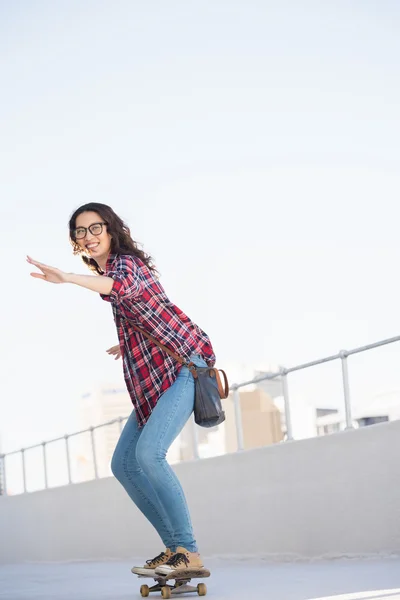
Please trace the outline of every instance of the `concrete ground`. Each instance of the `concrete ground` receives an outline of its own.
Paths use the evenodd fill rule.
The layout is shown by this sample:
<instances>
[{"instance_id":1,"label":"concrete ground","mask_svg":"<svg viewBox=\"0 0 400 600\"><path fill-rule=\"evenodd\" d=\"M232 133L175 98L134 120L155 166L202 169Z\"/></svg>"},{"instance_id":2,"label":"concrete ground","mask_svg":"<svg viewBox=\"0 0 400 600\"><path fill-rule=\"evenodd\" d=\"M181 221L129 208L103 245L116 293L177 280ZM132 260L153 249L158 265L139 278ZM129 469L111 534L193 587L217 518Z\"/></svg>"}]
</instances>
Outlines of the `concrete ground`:
<instances>
[{"instance_id":1,"label":"concrete ground","mask_svg":"<svg viewBox=\"0 0 400 600\"><path fill-rule=\"evenodd\" d=\"M400 600L400 558L393 559L339 560L329 562L295 563L276 563L257 561L233 561L220 560L206 561L212 572L212 576L206 581L208 588L207 598L211 600L234 600L238 599L253 600L339 600ZM141 598L139 591L140 584L151 580L138 579L130 573L131 562L80 562L82 563L0 565L0 600L132 600ZM190 594L181 598L197 598L197 595ZM153 594L149 598L159 598L161 594Z\"/></svg>"}]
</instances>

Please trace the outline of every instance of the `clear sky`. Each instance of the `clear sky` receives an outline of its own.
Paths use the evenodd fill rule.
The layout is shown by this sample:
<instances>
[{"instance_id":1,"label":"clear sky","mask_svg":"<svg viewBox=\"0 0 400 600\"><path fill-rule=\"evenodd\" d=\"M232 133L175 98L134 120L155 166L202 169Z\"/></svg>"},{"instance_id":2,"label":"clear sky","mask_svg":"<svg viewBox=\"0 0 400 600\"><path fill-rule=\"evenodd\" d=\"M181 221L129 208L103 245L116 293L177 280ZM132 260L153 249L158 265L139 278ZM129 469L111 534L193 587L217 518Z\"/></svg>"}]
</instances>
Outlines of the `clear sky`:
<instances>
[{"instance_id":1,"label":"clear sky","mask_svg":"<svg viewBox=\"0 0 400 600\"><path fill-rule=\"evenodd\" d=\"M30 278L25 254L68 271L86 273L79 259L72 255L67 236L68 217L77 206L90 200L108 203L129 223L133 235L155 259L169 296L212 337L220 368L226 368L232 382L277 364L291 365L399 334L399 291L398 285L400 122L400 7L395 1L313 2L255 0L149 1L22 1L14 3L0 2L0 168L2 239L0 433L2 449L7 451L75 429L79 397L96 383L122 384L121 365L104 352L117 341L110 306L93 293L70 285L54 286ZM349 366L354 402L363 402L378 393L400 389L398 347L355 358ZM291 387L319 402L340 401L340 369L335 365L339 398L320 369L292 381Z\"/></svg>"}]
</instances>

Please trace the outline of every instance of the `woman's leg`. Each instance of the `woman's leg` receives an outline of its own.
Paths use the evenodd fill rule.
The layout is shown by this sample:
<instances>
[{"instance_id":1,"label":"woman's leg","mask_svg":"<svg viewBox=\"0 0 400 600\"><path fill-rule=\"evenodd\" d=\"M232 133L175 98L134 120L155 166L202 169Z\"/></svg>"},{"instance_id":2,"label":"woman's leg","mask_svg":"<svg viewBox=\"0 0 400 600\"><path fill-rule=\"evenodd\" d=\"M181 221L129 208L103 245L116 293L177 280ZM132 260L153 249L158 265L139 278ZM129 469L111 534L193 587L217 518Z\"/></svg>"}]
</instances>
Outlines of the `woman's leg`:
<instances>
[{"instance_id":1,"label":"woman's leg","mask_svg":"<svg viewBox=\"0 0 400 600\"><path fill-rule=\"evenodd\" d=\"M166 548L176 551L176 545L174 538L174 530L169 520L169 518L152 485L148 478L139 465L136 456L137 446L145 428L138 427L134 411L132 412L122 432L114 452L111 464L111 468L114 475L124 487L130 497L139 509L154 527L160 536Z\"/></svg>"},{"instance_id":2,"label":"woman's leg","mask_svg":"<svg viewBox=\"0 0 400 600\"><path fill-rule=\"evenodd\" d=\"M166 455L169 447L180 432L193 411L195 390L194 378L187 368L183 367L174 383L160 398L143 430L136 449L136 459L152 485L159 499L167 514L174 533L174 539L176 546L181 546L192 552L197 552L197 547L193 532L189 511L183 490L178 479L166 460ZM193 361L200 366L206 365L202 359L197 358Z\"/></svg>"}]
</instances>

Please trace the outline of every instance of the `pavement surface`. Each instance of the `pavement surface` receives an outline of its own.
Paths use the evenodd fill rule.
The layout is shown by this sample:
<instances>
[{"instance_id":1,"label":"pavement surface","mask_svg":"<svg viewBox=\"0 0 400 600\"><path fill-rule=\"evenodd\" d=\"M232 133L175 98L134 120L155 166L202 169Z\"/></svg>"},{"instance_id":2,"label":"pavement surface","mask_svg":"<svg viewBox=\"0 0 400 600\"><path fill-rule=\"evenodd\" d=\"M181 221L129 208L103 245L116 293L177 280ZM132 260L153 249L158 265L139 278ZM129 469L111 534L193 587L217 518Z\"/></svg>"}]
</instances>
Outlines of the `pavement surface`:
<instances>
[{"instance_id":1,"label":"pavement surface","mask_svg":"<svg viewBox=\"0 0 400 600\"><path fill-rule=\"evenodd\" d=\"M206 562L212 573L210 579L198 580L206 582L208 589L207 599L212 600L328 600L400 600L400 558L385 559L318 561L314 562L278 563L248 560L244 561L211 560ZM130 573L132 562L111 562L50 563L44 564L0 565L0 600L133 600L141 598L139 591L141 583L153 584L152 580L140 579ZM196 594L188 594L178 598L198 598ZM150 595L150 599L161 597L159 593Z\"/></svg>"}]
</instances>

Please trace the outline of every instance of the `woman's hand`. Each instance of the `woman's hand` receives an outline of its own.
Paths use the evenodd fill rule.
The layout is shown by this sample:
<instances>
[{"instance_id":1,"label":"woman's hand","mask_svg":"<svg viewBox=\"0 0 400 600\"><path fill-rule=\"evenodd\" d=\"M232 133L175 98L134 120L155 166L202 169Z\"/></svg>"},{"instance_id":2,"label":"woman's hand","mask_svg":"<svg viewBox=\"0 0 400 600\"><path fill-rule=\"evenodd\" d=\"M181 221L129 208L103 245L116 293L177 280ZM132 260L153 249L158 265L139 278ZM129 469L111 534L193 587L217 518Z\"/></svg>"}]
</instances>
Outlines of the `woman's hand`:
<instances>
[{"instance_id":1,"label":"woman's hand","mask_svg":"<svg viewBox=\"0 0 400 600\"><path fill-rule=\"evenodd\" d=\"M31 273L31 277L42 279L49 282L58 284L61 283L66 283L75 284L100 294L106 295L110 295L114 285L114 281L111 277L95 275L84 275L71 273L67 273L34 260L31 257L27 256L27 262L35 266L41 270L43 274L37 273Z\"/></svg>"},{"instance_id":2,"label":"woman's hand","mask_svg":"<svg viewBox=\"0 0 400 600\"><path fill-rule=\"evenodd\" d=\"M51 283L59 284L62 283L67 283L69 274L62 271L58 269L44 264L34 260L31 257L27 256L27 262L35 266L43 272L41 273L31 273L32 277L41 279Z\"/></svg>"},{"instance_id":3,"label":"woman's hand","mask_svg":"<svg viewBox=\"0 0 400 600\"><path fill-rule=\"evenodd\" d=\"M115 360L118 360L121 356L121 350L119 344L108 349L107 352L110 356L111 355L115 356Z\"/></svg>"}]
</instances>

